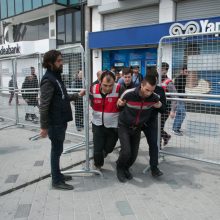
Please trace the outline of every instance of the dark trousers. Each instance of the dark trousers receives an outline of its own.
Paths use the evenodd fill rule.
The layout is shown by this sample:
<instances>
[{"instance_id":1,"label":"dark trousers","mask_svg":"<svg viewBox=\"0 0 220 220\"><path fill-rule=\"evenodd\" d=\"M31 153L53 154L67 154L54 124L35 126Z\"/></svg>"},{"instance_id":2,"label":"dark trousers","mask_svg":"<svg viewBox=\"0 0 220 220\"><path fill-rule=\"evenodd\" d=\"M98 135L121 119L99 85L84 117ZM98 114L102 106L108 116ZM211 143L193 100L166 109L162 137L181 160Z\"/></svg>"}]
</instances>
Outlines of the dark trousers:
<instances>
[{"instance_id":1,"label":"dark trousers","mask_svg":"<svg viewBox=\"0 0 220 220\"><path fill-rule=\"evenodd\" d=\"M150 165L152 167L157 167L158 165L158 146L157 142L158 138L158 122L157 117L147 123L142 129L144 133L148 143L149 147Z\"/></svg>"},{"instance_id":2,"label":"dark trousers","mask_svg":"<svg viewBox=\"0 0 220 220\"><path fill-rule=\"evenodd\" d=\"M164 130L165 124L169 116L169 112L167 110L166 112L161 114L161 142L163 137L163 139L164 139L168 138L169 134L165 131Z\"/></svg>"},{"instance_id":3,"label":"dark trousers","mask_svg":"<svg viewBox=\"0 0 220 220\"><path fill-rule=\"evenodd\" d=\"M16 93L14 92L10 92L9 103L10 105L12 101L14 96L15 95L16 99L16 103L18 104L19 103L18 98L18 94L15 94Z\"/></svg>"},{"instance_id":4,"label":"dark trousers","mask_svg":"<svg viewBox=\"0 0 220 220\"><path fill-rule=\"evenodd\" d=\"M31 99L27 101L27 105L30 106L37 107L35 106L39 107L39 104L36 98L35 99L31 98ZM36 114L26 113L25 118L26 119L28 119L29 115L32 119L32 120L36 118L37 118Z\"/></svg>"},{"instance_id":5,"label":"dark trousers","mask_svg":"<svg viewBox=\"0 0 220 220\"><path fill-rule=\"evenodd\" d=\"M49 126L48 133L49 138L51 141L51 169L52 181L53 183L57 183L61 181L62 179L62 175L60 171L60 157L63 151L63 145L65 138L65 134L67 127L67 123L63 123L65 124Z\"/></svg>"},{"instance_id":6,"label":"dark trousers","mask_svg":"<svg viewBox=\"0 0 220 220\"><path fill-rule=\"evenodd\" d=\"M107 128L103 126L97 126L93 124L92 126L93 132L94 153L94 165L98 167L103 166L104 164L104 157L105 157L110 153L113 151L118 139L118 135L117 130L116 128Z\"/></svg>"},{"instance_id":7,"label":"dark trousers","mask_svg":"<svg viewBox=\"0 0 220 220\"><path fill-rule=\"evenodd\" d=\"M127 169L131 167L137 158L140 141L141 129L139 128L130 128L123 126L120 125L118 129L118 134L121 146L121 151L120 149L119 157L116 163L117 163L117 168Z\"/></svg>"}]
</instances>

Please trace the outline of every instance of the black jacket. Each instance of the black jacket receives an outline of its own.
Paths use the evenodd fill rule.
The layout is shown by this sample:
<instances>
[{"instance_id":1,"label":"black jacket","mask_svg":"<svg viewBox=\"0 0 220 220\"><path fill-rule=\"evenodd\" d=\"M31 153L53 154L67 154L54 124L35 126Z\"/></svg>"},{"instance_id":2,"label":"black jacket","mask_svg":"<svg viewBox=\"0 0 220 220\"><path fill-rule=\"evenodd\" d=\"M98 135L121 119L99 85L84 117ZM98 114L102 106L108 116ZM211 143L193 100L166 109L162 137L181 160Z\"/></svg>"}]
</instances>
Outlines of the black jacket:
<instances>
[{"instance_id":1,"label":"black jacket","mask_svg":"<svg viewBox=\"0 0 220 220\"><path fill-rule=\"evenodd\" d=\"M152 105L158 102L159 101L159 97L158 95L154 93L149 97L143 99L139 94L140 90L140 85L139 87L131 89L125 91L120 98L123 100L126 100L126 104L120 113L119 118L119 126L122 125L128 127L140 127L146 122L150 119L153 108Z\"/></svg>"},{"instance_id":2,"label":"black jacket","mask_svg":"<svg viewBox=\"0 0 220 220\"><path fill-rule=\"evenodd\" d=\"M125 90L134 88L135 86L133 82L132 83L132 80L130 84L126 86L125 83L122 83L120 87L119 94L119 96L121 96Z\"/></svg>"},{"instance_id":3,"label":"black jacket","mask_svg":"<svg viewBox=\"0 0 220 220\"><path fill-rule=\"evenodd\" d=\"M63 82L61 78L61 75L47 70L41 81L40 90L41 90L40 103L40 118L41 128L47 128L52 125L59 125L67 122L72 120L72 113L70 103L70 101L75 101L79 97L78 94L74 94L70 97L67 93L66 89Z\"/></svg>"},{"instance_id":4,"label":"black jacket","mask_svg":"<svg viewBox=\"0 0 220 220\"><path fill-rule=\"evenodd\" d=\"M156 93L159 97L159 99L162 104L161 108L158 109L156 108L153 109L151 114L153 118L154 117L157 117L158 113L165 113L166 111L166 96L164 90L161 86L156 86L154 93Z\"/></svg>"},{"instance_id":5,"label":"black jacket","mask_svg":"<svg viewBox=\"0 0 220 220\"><path fill-rule=\"evenodd\" d=\"M176 89L178 93L185 93L186 81L186 76L181 74L177 77L176 76L175 83L174 82Z\"/></svg>"},{"instance_id":6,"label":"black jacket","mask_svg":"<svg viewBox=\"0 0 220 220\"><path fill-rule=\"evenodd\" d=\"M38 87L39 89L38 80L37 82L35 78L30 79L30 76L27 76L22 84L22 89L25 89L20 91L22 91L22 95L23 99L27 100L27 103L31 105L36 106L38 105L38 99L37 101L38 95ZM36 91L35 89L36 87ZM29 90L30 89L32 90Z\"/></svg>"}]
</instances>

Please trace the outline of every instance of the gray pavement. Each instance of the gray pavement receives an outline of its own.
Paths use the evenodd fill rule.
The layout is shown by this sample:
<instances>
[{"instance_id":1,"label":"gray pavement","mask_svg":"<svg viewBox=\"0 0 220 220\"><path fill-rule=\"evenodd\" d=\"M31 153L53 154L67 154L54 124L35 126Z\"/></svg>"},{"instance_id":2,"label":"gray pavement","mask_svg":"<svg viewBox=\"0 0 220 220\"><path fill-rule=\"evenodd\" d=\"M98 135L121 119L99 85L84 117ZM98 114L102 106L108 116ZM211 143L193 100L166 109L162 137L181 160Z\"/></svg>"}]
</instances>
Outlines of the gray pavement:
<instances>
[{"instance_id":1,"label":"gray pavement","mask_svg":"<svg viewBox=\"0 0 220 220\"><path fill-rule=\"evenodd\" d=\"M71 191L59 191L51 188L51 179L49 177L0 197L0 220L17 219L34 219L38 220L45 219L47 220L52 219L66 220L70 219L79 220L122 220L175 219L191 219L213 219L218 220L220 215L220 166L188 160L175 157L167 156L161 161L160 166L164 173L162 177L156 179L151 177L150 173L143 174L142 171L148 164L149 157L147 144L144 138L141 141L141 145L137 161L132 169L134 179L124 184L118 182L115 171L115 162L118 156L118 148L110 155L106 159L103 171L104 177L93 175L75 176L70 183L74 185L75 190ZM40 139L36 141L30 141L29 137L36 135L38 131L27 128L20 128L13 127L0 130L0 192L6 191L43 176L47 177L49 170L49 154L50 148L48 139ZM63 168L72 165L85 159L85 151L77 151L62 156L61 164ZM73 144L79 141L74 136L67 135L66 140L65 147ZM84 163L72 169L81 169Z\"/></svg>"}]
</instances>

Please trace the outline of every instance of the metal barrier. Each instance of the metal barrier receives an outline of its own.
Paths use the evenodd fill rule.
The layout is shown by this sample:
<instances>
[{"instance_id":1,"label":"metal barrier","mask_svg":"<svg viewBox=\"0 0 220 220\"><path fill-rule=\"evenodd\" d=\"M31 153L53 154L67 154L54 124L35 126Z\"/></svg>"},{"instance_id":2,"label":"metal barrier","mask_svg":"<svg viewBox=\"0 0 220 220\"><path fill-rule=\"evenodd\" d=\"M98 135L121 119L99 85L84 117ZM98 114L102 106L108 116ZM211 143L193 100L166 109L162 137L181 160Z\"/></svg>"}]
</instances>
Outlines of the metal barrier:
<instances>
[{"instance_id":1,"label":"metal barrier","mask_svg":"<svg viewBox=\"0 0 220 220\"><path fill-rule=\"evenodd\" d=\"M80 144L76 147L80 147L85 146L86 160L85 161L85 167L82 168L84 169L78 170L71 170L65 171L62 173L69 174L85 173L88 174L97 174L101 176L103 176L101 172L97 170L94 170L90 165L90 146L92 143L92 141L90 141L90 130L91 132L90 125L90 113L89 108L90 110L89 103L89 97L90 85L90 81L91 71L89 61L90 63L90 52L88 44L88 32L86 32L85 37L85 54L83 57L83 67L85 61L85 64L84 79L83 83L85 90L86 88L86 94L84 98L84 118L85 138L85 142ZM72 149L70 148L69 150L71 151Z\"/></svg>"},{"instance_id":2,"label":"metal barrier","mask_svg":"<svg viewBox=\"0 0 220 220\"><path fill-rule=\"evenodd\" d=\"M39 111L38 107L39 103L39 83L45 71L42 67L43 54L33 54L0 59L0 80L1 78L0 87L0 99L1 103L0 112L0 121L10 120L14 123L9 125L4 125L1 129L11 126L17 125L22 126L34 127L38 129L40 128L39 119ZM79 92L83 88L87 89L86 97L78 99L77 101L71 104L74 121L68 124L67 134L74 136L77 144L64 148L64 154L78 149L84 149L86 146L86 164L85 168L76 172L96 173L101 175L100 172L91 170L89 164L89 150L91 143L89 140L89 94L89 84L90 74L88 62L89 62L88 56L86 62L87 70L85 75L85 53L83 47L80 45L73 46L59 49L61 51L64 65L63 66L63 71L62 78L69 94L71 95L75 92ZM41 137L38 135L28 138L31 140L36 140ZM13 92L14 99L12 101L10 97ZM75 170L70 172L75 173ZM12 79L11 83L8 82ZM89 57L89 52L87 54Z\"/></svg>"},{"instance_id":3,"label":"metal barrier","mask_svg":"<svg viewBox=\"0 0 220 220\"><path fill-rule=\"evenodd\" d=\"M220 164L220 150L219 146L220 142L220 60L220 44L219 31L212 33L201 33L187 34L176 36L166 36L161 39L159 45L159 59L158 63L159 73L159 83L166 87L163 76L164 70L161 62L165 62L169 64L168 77L172 79L176 88L185 87L185 93L176 93L174 92L166 94L168 103L175 107L176 114L173 120L170 116L165 124L164 130L171 135L171 138L166 146L161 146L160 155L171 155L211 163L216 164ZM186 74L186 84L179 85L178 76ZM160 146L160 126L158 126L158 142L158 146ZM162 123L159 119L159 125Z\"/></svg>"}]
</instances>

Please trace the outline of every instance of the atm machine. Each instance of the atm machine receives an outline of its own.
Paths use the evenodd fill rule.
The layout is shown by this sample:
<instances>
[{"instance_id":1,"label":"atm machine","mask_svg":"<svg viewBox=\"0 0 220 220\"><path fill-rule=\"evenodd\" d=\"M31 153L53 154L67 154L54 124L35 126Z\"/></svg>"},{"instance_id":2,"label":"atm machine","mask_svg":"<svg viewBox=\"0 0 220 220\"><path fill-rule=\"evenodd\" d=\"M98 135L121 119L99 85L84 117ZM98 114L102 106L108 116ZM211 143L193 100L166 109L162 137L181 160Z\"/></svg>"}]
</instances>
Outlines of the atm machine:
<instances>
[{"instance_id":1,"label":"atm machine","mask_svg":"<svg viewBox=\"0 0 220 220\"><path fill-rule=\"evenodd\" d=\"M116 70L116 72L120 72L123 68L125 66L124 62L116 62L115 61L114 66Z\"/></svg>"},{"instance_id":2,"label":"atm machine","mask_svg":"<svg viewBox=\"0 0 220 220\"><path fill-rule=\"evenodd\" d=\"M151 72L153 71L157 71L157 69L156 60L146 60L145 63L145 67L146 75Z\"/></svg>"}]
</instances>

